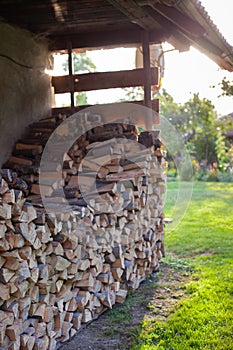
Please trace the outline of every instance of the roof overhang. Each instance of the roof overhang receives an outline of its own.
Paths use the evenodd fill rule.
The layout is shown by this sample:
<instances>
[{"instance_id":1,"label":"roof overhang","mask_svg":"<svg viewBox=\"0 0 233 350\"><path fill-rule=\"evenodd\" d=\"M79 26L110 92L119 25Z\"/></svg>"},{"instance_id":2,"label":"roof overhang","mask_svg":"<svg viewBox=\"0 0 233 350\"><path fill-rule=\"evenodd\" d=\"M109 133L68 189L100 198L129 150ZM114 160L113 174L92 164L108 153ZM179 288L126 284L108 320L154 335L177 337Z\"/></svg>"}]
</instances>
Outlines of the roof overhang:
<instances>
[{"instance_id":1,"label":"roof overhang","mask_svg":"<svg viewBox=\"0 0 233 350\"><path fill-rule=\"evenodd\" d=\"M233 48L227 42L214 24L201 4L199 0L90 0L68 0L49 0L35 1L23 0L1 0L1 13L2 19L10 23L21 27L48 38L50 42L50 47L52 51L65 50L71 46L75 49L82 48L89 48L136 45L141 43L144 30L149 31L149 42L156 43L167 41L180 51L184 51L193 46L208 56L222 68L233 72Z\"/></svg>"}]
</instances>

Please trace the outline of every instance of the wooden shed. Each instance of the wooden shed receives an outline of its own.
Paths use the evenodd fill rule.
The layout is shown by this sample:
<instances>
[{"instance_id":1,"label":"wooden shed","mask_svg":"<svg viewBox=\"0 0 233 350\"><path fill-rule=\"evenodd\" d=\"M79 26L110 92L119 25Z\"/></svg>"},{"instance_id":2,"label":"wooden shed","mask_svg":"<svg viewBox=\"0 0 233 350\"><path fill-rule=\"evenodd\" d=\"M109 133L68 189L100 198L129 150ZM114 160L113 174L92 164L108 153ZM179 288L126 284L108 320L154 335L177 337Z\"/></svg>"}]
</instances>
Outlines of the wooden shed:
<instances>
[{"instance_id":1,"label":"wooden shed","mask_svg":"<svg viewBox=\"0 0 233 350\"><path fill-rule=\"evenodd\" d=\"M138 71L131 72L123 78L121 73L117 74L108 72L93 76L85 76L85 86L81 76L77 84L77 77L54 79L55 92L76 91L91 89L95 81L95 88L107 88L118 85L122 86L140 84L145 86L145 104L151 108L150 93L150 84L154 84L159 75L151 71L149 65L149 44L167 41L180 51L184 51L193 46L208 56L222 68L229 71L233 70L232 47L228 44L198 0L185 1L169 0L154 1L150 0L141 1L131 0L123 1L119 0L65 1L24 1L2 0L1 5L1 59L0 63L2 84L1 85L1 95L4 102L1 106L1 115L3 135L0 145L2 150L0 162L6 159L14 142L19 138L27 124L35 118L40 118L48 113L50 108L50 83L48 78L42 74L44 68L52 67L47 55L45 59L46 50L53 51L66 50L71 53L73 49L115 47L142 44L144 49L144 66L143 73L146 78ZM18 126L9 128L9 123L12 119L16 118L13 124ZM21 30L25 29L35 35L29 38L29 34ZM6 24L18 26L18 30L11 27ZM27 97L30 91L30 99L26 103ZM23 66L15 65L14 60ZM45 37L48 41L42 43ZM14 98L15 104L10 103ZM154 106L158 110L156 102Z\"/></svg>"},{"instance_id":2,"label":"wooden shed","mask_svg":"<svg viewBox=\"0 0 233 350\"><path fill-rule=\"evenodd\" d=\"M150 65L150 45L167 41L180 51L188 50L192 46L203 52L225 70L233 71L233 49L222 36L199 1L195 0L65 0L1 0L0 43L0 90L1 94L0 115L0 147L1 151L0 168L0 349L5 350L54 350L81 330L83 324L90 322L106 309L125 300L128 290L137 288L142 280L159 266L159 261L164 254L164 221L162 198L165 188L163 169L163 154L158 132L152 130L152 119L145 115L142 105L157 113L159 109L158 101L151 101L151 86L158 85L160 70ZM66 116L76 111L82 111L83 106L74 106L74 92L132 86L144 86L144 101L137 101L139 110L137 122L144 122L148 130L139 135L136 127L125 114L120 121L111 119L111 123L104 123L101 113L81 112L78 117ZM117 72L100 72L74 75L72 71L72 52L85 49L138 46L143 47L143 68ZM52 67L51 52L66 51L69 56L69 75L61 77L50 77L44 71ZM51 110L51 83L57 93L70 92L71 104L69 109ZM119 103L117 111L124 111Z\"/></svg>"}]
</instances>

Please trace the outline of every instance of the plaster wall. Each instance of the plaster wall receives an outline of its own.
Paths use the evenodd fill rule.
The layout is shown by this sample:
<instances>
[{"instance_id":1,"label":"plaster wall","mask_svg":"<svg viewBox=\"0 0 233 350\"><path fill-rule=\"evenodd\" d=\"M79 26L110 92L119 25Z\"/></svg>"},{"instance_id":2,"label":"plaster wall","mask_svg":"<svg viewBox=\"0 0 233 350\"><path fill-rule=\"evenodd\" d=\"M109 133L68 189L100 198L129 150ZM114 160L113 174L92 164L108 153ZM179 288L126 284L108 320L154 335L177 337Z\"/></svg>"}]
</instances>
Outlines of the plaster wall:
<instances>
[{"instance_id":1,"label":"plaster wall","mask_svg":"<svg viewBox=\"0 0 233 350\"><path fill-rule=\"evenodd\" d=\"M27 126L34 121L42 118L50 113L51 104L50 87L50 77L44 73L44 69L49 66L49 54L47 42L42 38L37 37L29 32L0 22L0 167L12 152L12 148L16 140L22 136ZM13 60L21 64L20 65L12 61ZM28 68L24 66L34 67Z\"/></svg>"}]
</instances>

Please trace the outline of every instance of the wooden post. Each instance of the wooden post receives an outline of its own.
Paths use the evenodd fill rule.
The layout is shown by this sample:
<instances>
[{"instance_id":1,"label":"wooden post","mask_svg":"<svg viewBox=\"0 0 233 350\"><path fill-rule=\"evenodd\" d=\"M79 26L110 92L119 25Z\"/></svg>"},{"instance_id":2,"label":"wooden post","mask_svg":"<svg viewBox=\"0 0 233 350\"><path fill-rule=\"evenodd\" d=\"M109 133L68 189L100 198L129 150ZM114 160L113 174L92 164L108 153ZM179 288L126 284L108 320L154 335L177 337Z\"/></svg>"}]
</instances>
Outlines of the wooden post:
<instances>
[{"instance_id":1,"label":"wooden post","mask_svg":"<svg viewBox=\"0 0 233 350\"><path fill-rule=\"evenodd\" d=\"M146 118L145 124L147 132L152 130L152 109L151 90L151 82L150 61L150 54L149 39L149 35L148 31L143 31L142 38L143 58L143 66L145 79L144 90L144 103L146 107L148 107L151 111L148 111Z\"/></svg>"},{"instance_id":2,"label":"wooden post","mask_svg":"<svg viewBox=\"0 0 233 350\"><path fill-rule=\"evenodd\" d=\"M74 89L73 72L73 66L72 51L72 47L71 43L69 43L68 52L68 65L70 81L70 94L71 108L72 114L74 111Z\"/></svg>"}]
</instances>

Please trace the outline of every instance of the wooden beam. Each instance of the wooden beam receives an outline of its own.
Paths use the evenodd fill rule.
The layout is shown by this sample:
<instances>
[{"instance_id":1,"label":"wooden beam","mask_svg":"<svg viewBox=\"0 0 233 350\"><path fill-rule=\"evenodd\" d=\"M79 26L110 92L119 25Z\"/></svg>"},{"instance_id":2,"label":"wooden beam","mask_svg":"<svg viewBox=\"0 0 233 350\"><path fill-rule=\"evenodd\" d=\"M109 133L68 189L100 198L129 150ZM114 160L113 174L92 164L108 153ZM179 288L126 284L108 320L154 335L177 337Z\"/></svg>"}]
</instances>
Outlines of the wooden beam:
<instances>
[{"instance_id":1,"label":"wooden beam","mask_svg":"<svg viewBox=\"0 0 233 350\"><path fill-rule=\"evenodd\" d=\"M71 43L70 43L68 51L68 60L69 78L69 83L70 87L69 89L70 93L71 109L74 109L74 88L73 71L73 62L72 51L72 47Z\"/></svg>"},{"instance_id":2,"label":"wooden beam","mask_svg":"<svg viewBox=\"0 0 233 350\"><path fill-rule=\"evenodd\" d=\"M192 46L199 50L199 51L203 53L216 63L223 69L233 72L233 64L229 61L226 60L226 58L222 57L223 53L221 49L220 49L212 43L207 39L203 37L202 37L192 41Z\"/></svg>"},{"instance_id":3,"label":"wooden beam","mask_svg":"<svg viewBox=\"0 0 233 350\"><path fill-rule=\"evenodd\" d=\"M142 39L143 57L143 61L144 81L144 102L145 106L149 108L147 111L146 116L146 129L147 131L151 131L153 126L152 119L152 115L151 110L152 106L151 95L151 87L152 83L150 65L150 51L149 40L149 36L147 31L144 31L143 34Z\"/></svg>"},{"instance_id":4,"label":"wooden beam","mask_svg":"<svg viewBox=\"0 0 233 350\"><path fill-rule=\"evenodd\" d=\"M151 88L152 82L151 84L150 59L150 53L149 40L149 36L147 31L144 31L143 34L142 38L143 58L144 81L144 102L147 107L151 108Z\"/></svg>"},{"instance_id":5,"label":"wooden beam","mask_svg":"<svg viewBox=\"0 0 233 350\"><path fill-rule=\"evenodd\" d=\"M170 7L163 4L159 3L156 1L150 1L149 4L153 9L167 19L178 27L184 32L190 33L193 35L198 36L202 36L205 32L204 28L196 21L195 21L189 17L180 12L179 10L174 7ZM145 3L148 5L148 2Z\"/></svg>"},{"instance_id":6,"label":"wooden beam","mask_svg":"<svg viewBox=\"0 0 233 350\"><path fill-rule=\"evenodd\" d=\"M65 21L66 16L67 12L67 7L66 3L61 4L56 0L51 0L52 5L56 19L59 22L64 23Z\"/></svg>"},{"instance_id":7,"label":"wooden beam","mask_svg":"<svg viewBox=\"0 0 233 350\"><path fill-rule=\"evenodd\" d=\"M139 5L133 0L108 0L108 2L118 9L131 20L132 23L135 23L145 30L149 30L153 29L157 27L157 24L155 20L151 17L149 12L145 9Z\"/></svg>"},{"instance_id":8,"label":"wooden beam","mask_svg":"<svg viewBox=\"0 0 233 350\"><path fill-rule=\"evenodd\" d=\"M166 28L166 34L167 32L166 41L167 41L172 44L175 48L182 52L185 51L189 50L191 43L186 34L177 28L177 26L175 25L161 14L160 13L155 11L151 8L151 14L158 24L159 24L161 28Z\"/></svg>"},{"instance_id":9,"label":"wooden beam","mask_svg":"<svg viewBox=\"0 0 233 350\"><path fill-rule=\"evenodd\" d=\"M73 75L74 83L74 91L76 92L96 90L114 88L120 88L140 86L145 86L147 77L146 79L143 69L136 69L132 70L128 70L116 72L91 73L83 74L79 74ZM70 83L69 76L59 76L57 77L52 77L52 84L54 87L56 93L63 93L70 92ZM150 68L151 84L153 85L158 85L158 68Z\"/></svg>"},{"instance_id":10,"label":"wooden beam","mask_svg":"<svg viewBox=\"0 0 233 350\"><path fill-rule=\"evenodd\" d=\"M72 49L87 48L93 48L112 47L134 45L141 44L142 29L138 28L132 29L124 29L119 30L103 32L79 33L59 35L52 35L49 37L50 41L50 50L52 51L67 50L70 42L72 43ZM149 32L149 39L151 44L153 43L155 44L164 41L168 38L171 33L166 28L166 33L162 30L153 30Z\"/></svg>"}]
</instances>

